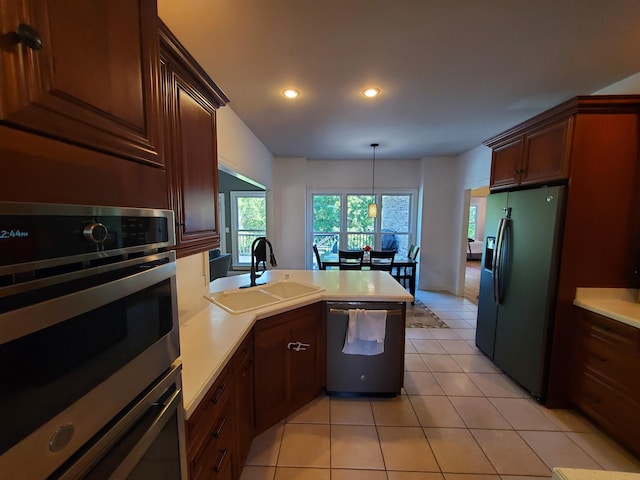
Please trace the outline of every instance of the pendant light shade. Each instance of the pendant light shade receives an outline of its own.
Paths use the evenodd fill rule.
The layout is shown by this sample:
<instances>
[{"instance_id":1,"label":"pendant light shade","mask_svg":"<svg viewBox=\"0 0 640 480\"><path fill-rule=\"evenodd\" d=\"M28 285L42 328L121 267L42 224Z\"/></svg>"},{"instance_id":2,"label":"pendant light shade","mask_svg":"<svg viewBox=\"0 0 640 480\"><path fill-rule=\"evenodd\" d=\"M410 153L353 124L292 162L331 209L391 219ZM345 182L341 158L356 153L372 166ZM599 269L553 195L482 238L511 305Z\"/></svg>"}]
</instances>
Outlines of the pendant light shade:
<instances>
[{"instance_id":1,"label":"pendant light shade","mask_svg":"<svg viewBox=\"0 0 640 480\"><path fill-rule=\"evenodd\" d=\"M371 144L371 146L373 149L372 173L372 195L374 198L374 203L370 203L368 206L368 216L373 218L377 217L377 205L375 202L375 162L375 151L379 144L375 143Z\"/></svg>"}]
</instances>

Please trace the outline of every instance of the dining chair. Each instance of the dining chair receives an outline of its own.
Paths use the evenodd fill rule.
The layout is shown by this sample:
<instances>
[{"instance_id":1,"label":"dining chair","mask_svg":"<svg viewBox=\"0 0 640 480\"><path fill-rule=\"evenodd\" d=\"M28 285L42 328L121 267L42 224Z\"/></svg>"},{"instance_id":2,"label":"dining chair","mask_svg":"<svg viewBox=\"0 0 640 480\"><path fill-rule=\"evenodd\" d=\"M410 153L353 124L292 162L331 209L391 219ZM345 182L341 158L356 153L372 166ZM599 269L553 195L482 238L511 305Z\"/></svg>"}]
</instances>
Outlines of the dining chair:
<instances>
[{"instance_id":1,"label":"dining chair","mask_svg":"<svg viewBox=\"0 0 640 480\"><path fill-rule=\"evenodd\" d=\"M412 266L399 266L396 271L393 275L396 280L402 285L407 288L414 272L412 270L416 268L416 263ZM415 262L419 251L420 247L412 244L409 249L407 256L407 258Z\"/></svg>"},{"instance_id":2,"label":"dining chair","mask_svg":"<svg viewBox=\"0 0 640 480\"><path fill-rule=\"evenodd\" d=\"M321 260L321 258L316 244L314 242L313 247L313 249L315 257L317 262L318 268L320 270L326 270L326 267Z\"/></svg>"},{"instance_id":3,"label":"dining chair","mask_svg":"<svg viewBox=\"0 0 640 480\"><path fill-rule=\"evenodd\" d=\"M356 251L348 251L338 250L339 268L341 270L361 270L363 262L364 251L360 250Z\"/></svg>"},{"instance_id":4,"label":"dining chair","mask_svg":"<svg viewBox=\"0 0 640 480\"><path fill-rule=\"evenodd\" d=\"M370 258L370 270L379 270L386 271L391 273L393 266L393 260L395 256L395 251L391 250L380 251L372 250L369 252Z\"/></svg>"}]
</instances>

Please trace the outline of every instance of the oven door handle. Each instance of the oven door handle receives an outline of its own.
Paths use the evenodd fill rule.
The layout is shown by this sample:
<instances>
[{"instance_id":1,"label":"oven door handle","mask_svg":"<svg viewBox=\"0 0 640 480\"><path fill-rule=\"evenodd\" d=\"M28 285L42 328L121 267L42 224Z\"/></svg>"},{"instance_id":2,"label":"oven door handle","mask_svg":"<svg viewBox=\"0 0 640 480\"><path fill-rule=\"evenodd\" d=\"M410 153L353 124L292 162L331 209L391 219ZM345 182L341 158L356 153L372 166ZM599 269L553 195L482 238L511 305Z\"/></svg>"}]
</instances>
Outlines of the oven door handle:
<instances>
[{"instance_id":1,"label":"oven door handle","mask_svg":"<svg viewBox=\"0 0 640 480\"><path fill-rule=\"evenodd\" d=\"M90 473L92 478L127 478L166 425L174 412L177 414L178 444L182 474L186 473L186 447L184 441L184 412L182 406L183 397L180 380L181 364L175 365L170 372L128 412L114 424L112 428L86 451L83 455L60 476L57 480L70 480L84 477ZM167 390L173 383L177 388L169 394Z\"/></svg>"},{"instance_id":2,"label":"oven door handle","mask_svg":"<svg viewBox=\"0 0 640 480\"><path fill-rule=\"evenodd\" d=\"M169 262L110 282L15 310L0 315L0 344L14 340L59 323L123 298L130 294L152 286L172 277L175 277L176 269L175 262ZM173 298L174 304L177 299Z\"/></svg>"}]
</instances>

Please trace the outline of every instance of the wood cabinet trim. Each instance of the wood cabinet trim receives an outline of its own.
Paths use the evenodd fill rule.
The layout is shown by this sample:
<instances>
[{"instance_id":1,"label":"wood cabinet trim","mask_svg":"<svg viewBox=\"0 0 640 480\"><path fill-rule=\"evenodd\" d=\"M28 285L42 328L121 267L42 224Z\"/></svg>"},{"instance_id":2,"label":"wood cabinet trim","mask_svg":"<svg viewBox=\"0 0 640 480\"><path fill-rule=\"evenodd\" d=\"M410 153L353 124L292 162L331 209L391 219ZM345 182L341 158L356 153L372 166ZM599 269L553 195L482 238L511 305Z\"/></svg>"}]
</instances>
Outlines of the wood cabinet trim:
<instances>
[{"instance_id":1,"label":"wood cabinet trim","mask_svg":"<svg viewBox=\"0 0 640 480\"><path fill-rule=\"evenodd\" d=\"M210 94L215 101L216 108L224 106L229 103L229 99L185 48L161 19L158 19L161 50L161 54L167 63L171 65L172 69L182 70L186 74L184 65L188 68L188 72L203 90Z\"/></svg>"},{"instance_id":2,"label":"wood cabinet trim","mask_svg":"<svg viewBox=\"0 0 640 480\"><path fill-rule=\"evenodd\" d=\"M571 99L524 121L505 131L483 142L488 147L492 148L510 141L510 139L528 131L560 121L574 114L604 114L637 113L640 109L640 95L595 95L593 96L578 96Z\"/></svg>"}]
</instances>

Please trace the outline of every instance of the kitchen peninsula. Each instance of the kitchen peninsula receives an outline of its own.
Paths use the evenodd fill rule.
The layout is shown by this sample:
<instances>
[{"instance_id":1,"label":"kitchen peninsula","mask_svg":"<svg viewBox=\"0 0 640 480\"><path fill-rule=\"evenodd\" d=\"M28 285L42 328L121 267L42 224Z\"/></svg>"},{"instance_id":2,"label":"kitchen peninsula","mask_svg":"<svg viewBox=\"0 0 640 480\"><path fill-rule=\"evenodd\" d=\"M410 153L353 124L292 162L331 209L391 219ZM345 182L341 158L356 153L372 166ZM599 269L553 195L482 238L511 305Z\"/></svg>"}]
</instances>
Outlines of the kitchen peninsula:
<instances>
[{"instance_id":1,"label":"kitchen peninsula","mask_svg":"<svg viewBox=\"0 0 640 480\"><path fill-rule=\"evenodd\" d=\"M252 438L279 420L284 411L299 408L323 391L325 384L325 317L323 303L327 301L397 302L401 304L414 299L388 272L366 271L269 270L258 281L266 286L279 282L293 282L318 287L322 290L283 300L233 315L211 301L198 313L180 323L180 335L184 404L187 420L187 444L191 476L197 479L211 469L220 473L231 468L230 478L238 478ZM235 290L249 284L249 274L220 278L211 283L210 294ZM301 355L286 355L287 349L296 351L296 344L304 336L318 339ZM283 386L271 379L267 385L264 379L276 373ZM285 405L272 411L265 411L264 405ZM291 383L297 386L291 393Z\"/></svg>"}]
</instances>

